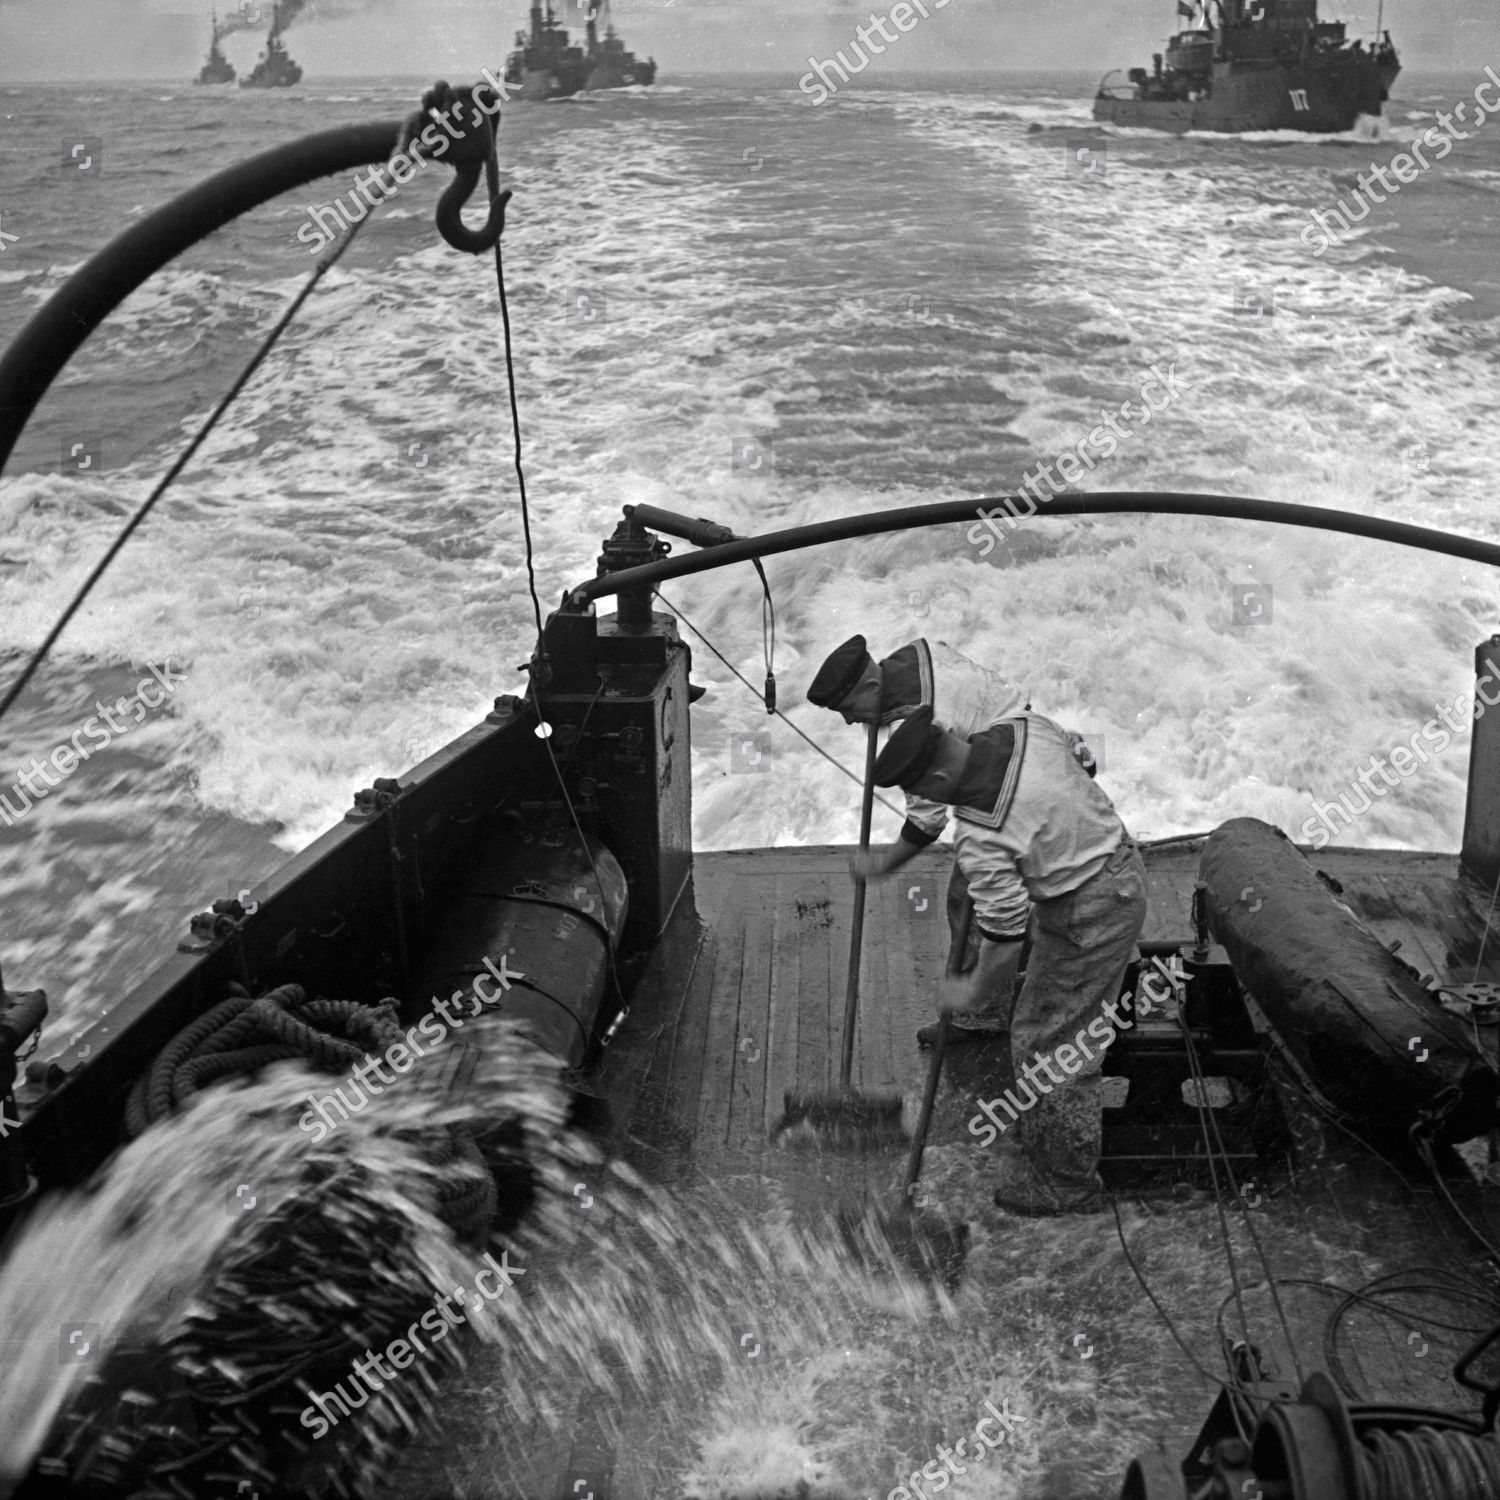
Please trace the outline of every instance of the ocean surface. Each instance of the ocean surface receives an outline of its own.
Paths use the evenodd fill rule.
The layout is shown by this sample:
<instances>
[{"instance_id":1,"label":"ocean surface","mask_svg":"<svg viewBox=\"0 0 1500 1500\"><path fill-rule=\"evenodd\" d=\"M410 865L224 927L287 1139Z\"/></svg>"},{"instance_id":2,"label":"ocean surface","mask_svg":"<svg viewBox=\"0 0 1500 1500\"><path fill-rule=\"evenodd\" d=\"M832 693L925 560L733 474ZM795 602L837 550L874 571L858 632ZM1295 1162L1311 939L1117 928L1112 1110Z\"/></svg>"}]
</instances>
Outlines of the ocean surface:
<instances>
[{"instance_id":1,"label":"ocean surface","mask_svg":"<svg viewBox=\"0 0 1500 1500\"><path fill-rule=\"evenodd\" d=\"M506 109L499 140L511 204L503 252L542 606L587 576L624 503L646 501L757 533L858 511L1007 492L1036 464L1087 443L1096 465L1076 488L1205 490L1339 508L1500 539L1493 481L1500 452L1500 118L1472 133L1320 256L1309 226L1485 79L1402 75L1384 119L1342 136L1168 137L1093 128L1084 76L889 77L813 105L792 77L665 77L660 87ZM431 224L448 168L433 165L376 214L72 625L0 732L0 791L19 814L0 828L0 955L11 984L45 984L64 1027L93 1014L171 948L189 913L256 880L342 815L355 789L410 766L521 686L532 639L494 264L448 250ZM1035 707L1090 735L1121 816L1148 839L1254 814L1290 831L1471 686L1471 646L1497 628L1497 581L1480 567L1337 536L1207 520L1033 518L995 545L948 527L771 559L781 705L840 762L858 764L860 734L802 699L823 654L856 630L881 654L918 635L945 640L1029 687ZM331 179L227 227L156 278L90 339L38 411L0 487L0 654L14 672L312 270L308 209L348 198L350 182ZM107 239L206 175L303 132L409 112L424 83L388 78L260 94L180 85L1 87L0 332L5 341ZM694 710L696 836L701 849L855 839L856 786L785 727L685 628L708 697ZM1468 737L1460 733L1339 835L1348 844L1454 849L1460 842ZM666 598L757 686L765 675L759 583L744 566L667 586ZM14 781L142 677L167 664L172 691L31 806ZM1136 414L1108 457L1091 431L1126 401ZM1139 402L1154 370L1172 375L1171 397L1145 422Z\"/></svg>"}]
</instances>

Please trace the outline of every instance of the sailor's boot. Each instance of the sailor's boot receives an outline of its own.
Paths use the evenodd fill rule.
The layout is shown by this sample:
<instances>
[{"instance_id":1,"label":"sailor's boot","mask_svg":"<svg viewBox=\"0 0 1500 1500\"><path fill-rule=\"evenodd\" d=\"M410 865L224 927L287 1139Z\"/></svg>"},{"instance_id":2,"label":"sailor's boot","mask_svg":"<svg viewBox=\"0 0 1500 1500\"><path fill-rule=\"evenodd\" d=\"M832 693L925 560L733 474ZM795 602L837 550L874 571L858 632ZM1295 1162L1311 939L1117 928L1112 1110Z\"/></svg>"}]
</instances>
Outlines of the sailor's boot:
<instances>
[{"instance_id":1,"label":"sailor's boot","mask_svg":"<svg viewBox=\"0 0 1500 1500\"><path fill-rule=\"evenodd\" d=\"M1102 1137L1102 1078L1097 1074L1071 1078L1057 1085L1015 1123L1020 1151L1002 1158L994 1203L1009 1212L1030 1216L1097 1211L1105 1206L1102 1182L1097 1171Z\"/></svg>"}]
</instances>

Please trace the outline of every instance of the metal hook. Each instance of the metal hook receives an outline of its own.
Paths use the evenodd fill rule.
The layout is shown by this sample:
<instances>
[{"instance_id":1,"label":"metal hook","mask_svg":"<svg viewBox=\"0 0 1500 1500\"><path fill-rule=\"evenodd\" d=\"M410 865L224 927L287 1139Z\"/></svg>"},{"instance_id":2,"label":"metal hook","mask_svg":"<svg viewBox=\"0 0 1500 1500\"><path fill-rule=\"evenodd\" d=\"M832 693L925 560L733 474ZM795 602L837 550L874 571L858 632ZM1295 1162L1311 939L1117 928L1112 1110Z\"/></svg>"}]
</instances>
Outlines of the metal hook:
<instances>
[{"instance_id":1,"label":"metal hook","mask_svg":"<svg viewBox=\"0 0 1500 1500\"><path fill-rule=\"evenodd\" d=\"M454 179L440 197L435 216L437 229L449 246L466 253L481 254L495 246L504 230L506 205L513 194L510 189L500 191L497 156L492 135L483 165L489 197L489 213L484 225L478 229L471 229L464 223L461 211L477 187L480 164L455 165Z\"/></svg>"}]
</instances>

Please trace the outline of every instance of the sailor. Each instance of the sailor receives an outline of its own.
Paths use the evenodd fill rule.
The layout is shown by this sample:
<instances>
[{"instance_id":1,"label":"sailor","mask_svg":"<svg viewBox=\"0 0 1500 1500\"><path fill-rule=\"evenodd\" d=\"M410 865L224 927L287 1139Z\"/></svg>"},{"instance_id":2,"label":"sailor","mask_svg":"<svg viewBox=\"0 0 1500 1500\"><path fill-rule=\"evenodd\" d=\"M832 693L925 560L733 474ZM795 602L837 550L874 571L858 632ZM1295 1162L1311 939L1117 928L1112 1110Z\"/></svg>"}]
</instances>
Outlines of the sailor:
<instances>
[{"instance_id":1,"label":"sailor","mask_svg":"<svg viewBox=\"0 0 1500 1500\"><path fill-rule=\"evenodd\" d=\"M808 689L809 702L838 711L846 722L893 724L925 706L931 709L945 727L964 737L1030 707L1028 693L999 674L983 667L944 642L912 641L877 663L870 655L863 634L846 639L824 662ZM852 875L878 878L895 871L944 834L951 810L939 802L908 793L905 825L892 848L851 858ZM978 1041L1004 1034L1009 1028L1014 990L1010 987L983 993L972 1007L950 1014L949 1043ZM967 883L956 861L949 880L947 909L950 931L957 932L967 900ZM1095 760L1080 736L1071 734L1072 751L1091 776L1095 774ZM979 934L972 930L962 969L972 968L979 953ZM936 1024L918 1030L918 1043L931 1046L936 1039Z\"/></svg>"},{"instance_id":2,"label":"sailor","mask_svg":"<svg viewBox=\"0 0 1500 1500\"><path fill-rule=\"evenodd\" d=\"M1100 1206L1101 1068L1114 1005L1144 922L1147 902L1144 864L1108 796L1075 758L1067 732L1048 718L1023 710L966 738L938 726L924 705L895 732L877 760L875 782L954 807L957 861L966 877L982 942L974 971L944 978L938 1004L945 1010L972 1006L980 995L1013 983L1030 900L1033 905L1031 956L1011 1022L1012 1055L1018 1081L1003 1129L1013 1148L1002 1155L996 1206L1031 1215L1092 1210Z\"/></svg>"}]
</instances>

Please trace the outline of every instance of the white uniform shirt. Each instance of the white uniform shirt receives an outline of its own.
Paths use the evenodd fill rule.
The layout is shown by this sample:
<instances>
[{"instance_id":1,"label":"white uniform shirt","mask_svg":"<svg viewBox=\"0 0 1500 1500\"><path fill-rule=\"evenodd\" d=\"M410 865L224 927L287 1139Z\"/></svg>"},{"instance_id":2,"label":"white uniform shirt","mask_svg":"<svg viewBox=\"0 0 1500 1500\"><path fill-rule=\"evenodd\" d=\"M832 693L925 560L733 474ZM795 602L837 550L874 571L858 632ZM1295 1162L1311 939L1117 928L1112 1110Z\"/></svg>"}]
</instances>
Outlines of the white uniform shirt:
<instances>
[{"instance_id":1,"label":"white uniform shirt","mask_svg":"<svg viewBox=\"0 0 1500 1500\"><path fill-rule=\"evenodd\" d=\"M1077 889L1101 870L1128 834L1105 791L1083 769L1073 752L1074 737L1051 720L1029 711L1023 715L1027 723L1026 743L1013 800L1001 825L993 830L956 817L955 853L967 880L980 930L996 937L1018 937L1024 934L1031 901L1047 901Z\"/></svg>"}]
</instances>

